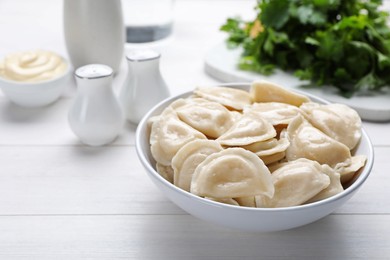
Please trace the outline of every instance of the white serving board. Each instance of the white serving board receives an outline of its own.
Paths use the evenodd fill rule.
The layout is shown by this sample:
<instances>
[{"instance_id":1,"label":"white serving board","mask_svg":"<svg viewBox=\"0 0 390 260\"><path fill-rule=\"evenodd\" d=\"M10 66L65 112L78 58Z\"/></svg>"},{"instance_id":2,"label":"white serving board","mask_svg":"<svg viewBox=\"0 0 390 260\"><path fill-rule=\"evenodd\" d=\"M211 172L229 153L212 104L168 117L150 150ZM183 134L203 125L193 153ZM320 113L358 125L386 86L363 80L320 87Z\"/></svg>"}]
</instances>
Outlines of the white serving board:
<instances>
[{"instance_id":1,"label":"white serving board","mask_svg":"<svg viewBox=\"0 0 390 260\"><path fill-rule=\"evenodd\" d=\"M302 81L290 74L279 70L274 75L266 76L252 72L239 70L237 67L237 63L241 53L241 49L228 49L225 43L221 43L209 50L205 58L205 71L211 76L223 82L250 82L257 79L264 79L278 84L285 87L304 91L323 98L331 102L346 104L355 109L360 115L363 120L374 121L382 121L380 122L390 121L390 89L370 95L356 95L351 98L345 98L337 94L337 89L333 87L315 88L304 88L300 86L308 82Z\"/></svg>"}]
</instances>

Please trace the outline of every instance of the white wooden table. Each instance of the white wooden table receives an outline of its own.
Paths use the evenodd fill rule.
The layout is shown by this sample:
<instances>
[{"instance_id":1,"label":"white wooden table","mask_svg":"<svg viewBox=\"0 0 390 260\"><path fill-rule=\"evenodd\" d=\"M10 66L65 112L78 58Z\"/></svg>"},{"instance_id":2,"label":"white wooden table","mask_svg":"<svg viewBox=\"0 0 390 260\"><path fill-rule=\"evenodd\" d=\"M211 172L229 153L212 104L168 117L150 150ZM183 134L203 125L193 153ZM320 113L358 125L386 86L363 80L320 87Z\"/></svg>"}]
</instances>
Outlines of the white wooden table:
<instances>
[{"instance_id":1,"label":"white wooden table","mask_svg":"<svg viewBox=\"0 0 390 260\"><path fill-rule=\"evenodd\" d=\"M76 88L72 84L59 101L45 108L25 109L12 104L0 93L0 259L219 259L390 259L390 124L363 123L375 146L375 164L371 176L357 195L331 215L315 223L299 228L283 232L261 234L239 232L212 225L188 215L165 198L149 180L139 162L134 149L134 134L136 126L128 124L116 141L106 147L92 148L81 144L68 128L67 113ZM173 37L154 46L162 52L162 71L170 87L172 94L179 94L196 86L218 83L203 72L203 58L208 49L222 41L226 37L218 29L228 16L239 14L245 17L251 17L255 1L241 0L177 0L176 5L175 27ZM62 0L0 0L0 57L9 52L38 48L50 49L67 56L62 33ZM121 85L126 70L124 65L115 82L115 89Z\"/></svg>"}]
</instances>

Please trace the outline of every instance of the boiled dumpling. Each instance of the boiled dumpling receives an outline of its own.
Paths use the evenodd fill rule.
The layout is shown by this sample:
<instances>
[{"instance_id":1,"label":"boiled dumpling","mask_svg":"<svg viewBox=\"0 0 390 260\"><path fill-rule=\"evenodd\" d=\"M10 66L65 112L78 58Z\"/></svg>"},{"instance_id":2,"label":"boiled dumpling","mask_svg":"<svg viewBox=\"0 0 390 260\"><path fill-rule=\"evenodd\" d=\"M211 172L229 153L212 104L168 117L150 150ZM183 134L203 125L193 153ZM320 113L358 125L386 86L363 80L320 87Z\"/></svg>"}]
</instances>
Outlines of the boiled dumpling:
<instances>
[{"instance_id":1,"label":"boiled dumpling","mask_svg":"<svg viewBox=\"0 0 390 260\"><path fill-rule=\"evenodd\" d=\"M305 158L319 162L321 164L327 164L333 168L338 163L343 162L350 159L351 156L349 148L343 144L331 138L316 128L314 127L300 116L297 116L290 124L287 129L287 134L290 144L286 151L286 158L290 161L300 158Z\"/></svg>"},{"instance_id":2,"label":"boiled dumpling","mask_svg":"<svg viewBox=\"0 0 390 260\"><path fill-rule=\"evenodd\" d=\"M350 160L340 163L335 166L335 170L340 173L341 179L341 183L345 184L352 180L352 179L356 172L364 166L366 162L367 158L366 156L362 155L355 155L357 156L352 156Z\"/></svg>"},{"instance_id":3,"label":"boiled dumpling","mask_svg":"<svg viewBox=\"0 0 390 260\"><path fill-rule=\"evenodd\" d=\"M184 98L180 98L172 102L169 106L171 108L176 111L181 108L186 106L197 105L205 104L210 102L212 102L206 99L194 96L183 99Z\"/></svg>"},{"instance_id":4,"label":"boiled dumpling","mask_svg":"<svg viewBox=\"0 0 390 260\"><path fill-rule=\"evenodd\" d=\"M172 161L172 167L174 171L174 185L175 185L183 189L183 190L190 191L190 187L193 174L197 166L206 159L209 155L224 150L218 142L211 140L204 140L198 139L190 142L181 147L173 158Z\"/></svg>"},{"instance_id":5,"label":"boiled dumpling","mask_svg":"<svg viewBox=\"0 0 390 260\"><path fill-rule=\"evenodd\" d=\"M166 109L162 112L164 113L165 111L165 113L169 112L169 113L173 112L177 109L181 107L185 106L189 104L191 99L188 98L184 99L182 98L180 98L172 102L169 106L170 109L168 110Z\"/></svg>"},{"instance_id":6,"label":"boiled dumpling","mask_svg":"<svg viewBox=\"0 0 390 260\"><path fill-rule=\"evenodd\" d=\"M262 156L266 156L274 154L281 152L283 152L288 148L289 144L289 142L287 138L275 139L277 138L272 138L267 140L250 144L251 145L242 146L242 148L249 150L253 152L257 155L261 157Z\"/></svg>"},{"instance_id":7,"label":"boiled dumpling","mask_svg":"<svg viewBox=\"0 0 390 260\"><path fill-rule=\"evenodd\" d=\"M266 140L272 138L276 136L276 132L272 125L258 114L253 112L249 112L244 114L241 118L236 121L230 129L217 139L222 145L231 146L241 146L250 144Z\"/></svg>"},{"instance_id":8,"label":"boiled dumpling","mask_svg":"<svg viewBox=\"0 0 390 260\"><path fill-rule=\"evenodd\" d=\"M256 196L256 203L257 207L285 207L301 205L316 195L330 185L330 179L327 174L323 170L321 165L317 162L306 159L300 159L280 164L275 171L273 171L271 175L275 190L274 196L271 199L264 196Z\"/></svg>"},{"instance_id":9,"label":"boiled dumpling","mask_svg":"<svg viewBox=\"0 0 390 260\"><path fill-rule=\"evenodd\" d=\"M284 151L269 155L259 156L263 161L266 165L270 165L271 164L279 161L285 158L285 154L286 154Z\"/></svg>"},{"instance_id":10,"label":"boiled dumpling","mask_svg":"<svg viewBox=\"0 0 390 260\"><path fill-rule=\"evenodd\" d=\"M160 116L156 116L151 118L148 120L148 129L150 129L150 135L149 142L151 145L157 142L158 140L158 133L160 125L159 124L159 120Z\"/></svg>"},{"instance_id":11,"label":"boiled dumpling","mask_svg":"<svg viewBox=\"0 0 390 260\"><path fill-rule=\"evenodd\" d=\"M319 201L330 197L342 192L344 189L341 183L340 178L340 174L333 169L328 166L328 165L325 164L321 166L324 173L328 175L330 179L330 183L328 187L327 187L312 198L305 203L309 203Z\"/></svg>"},{"instance_id":12,"label":"boiled dumpling","mask_svg":"<svg viewBox=\"0 0 390 260\"><path fill-rule=\"evenodd\" d=\"M207 136L213 138L217 138L227 131L233 124L233 120L230 111L220 104L215 102L205 101L207 102L194 103L180 107L176 110L179 118L184 122L201 132Z\"/></svg>"},{"instance_id":13,"label":"boiled dumpling","mask_svg":"<svg viewBox=\"0 0 390 260\"><path fill-rule=\"evenodd\" d=\"M251 197L246 197L234 198L236 202L237 201L240 206L251 207L256 207L255 198L254 196L249 196Z\"/></svg>"},{"instance_id":14,"label":"boiled dumpling","mask_svg":"<svg viewBox=\"0 0 390 260\"><path fill-rule=\"evenodd\" d=\"M152 127L152 131L155 124L158 123L154 129L155 133L151 132L158 135L157 142L151 143L151 150L152 154L156 161L163 165L167 166L171 164L171 160L178 150L187 143L193 140L198 139L206 139L206 136L201 133L183 122L177 117L176 112L170 110L174 109L168 107L162 114L157 122L154 123Z\"/></svg>"},{"instance_id":15,"label":"boiled dumpling","mask_svg":"<svg viewBox=\"0 0 390 260\"><path fill-rule=\"evenodd\" d=\"M283 103L277 102L267 102L265 103L254 103L252 106L245 108L256 112L261 114L260 115L264 118L269 121L273 125L288 125L297 115L301 115L301 110L295 106Z\"/></svg>"},{"instance_id":16,"label":"boiled dumpling","mask_svg":"<svg viewBox=\"0 0 390 260\"><path fill-rule=\"evenodd\" d=\"M211 101L217 102L229 108L237 110L243 110L244 107L252 103L251 98L248 92L243 90L231 88L223 87L198 88L193 92L203 98L207 99Z\"/></svg>"},{"instance_id":17,"label":"boiled dumpling","mask_svg":"<svg viewBox=\"0 0 390 260\"><path fill-rule=\"evenodd\" d=\"M304 104L300 107L307 115L309 122L314 126L329 136L338 141L346 145L351 150L355 147L361 138L361 120L357 112L351 108L347 106L342 104L338 104L318 105L314 106L309 103L308 104Z\"/></svg>"},{"instance_id":18,"label":"boiled dumpling","mask_svg":"<svg viewBox=\"0 0 390 260\"><path fill-rule=\"evenodd\" d=\"M308 97L291 91L289 91L282 87L267 81L254 81L251 86L250 92L253 102L279 102L297 106L299 107L302 103L311 101Z\"/></svg>"},{"instance_id":19,"label":"boiled dumpling","mask_svg":"<svg viewBox=\"0 0 390 260\"><path fill-rule=\"evenodd\" d=\"M272 197L274 192L274 188L272 184L271 175L269 171L260 158L251 152L241 148L229 148L220 152L212 154L205 159L196 169L193 176L191 184L191 193L201 196L216 198L231 198L248 197L258 195L263 195L268 197Z\"/></svg>"},{"instance_id":20,"label":"boiled dumpling","mask_svg":"<svg viewBox=\"0 0 390 260\"><path fill-rule=\"evenodd\" d=\"M158 163L158 164L168 166L171 164L171 160L172 158L166 152L162 150L159 140L159 132L161 131L160 126L160 117L154 122L153 122L151 130L150 137L151 152L153 157Z\"/></svg>"},{"instance_id":21,"label":"boiled dumpling","mask_svg":"<svg viewBox=\"0 0 390 260\"><path fill-rule=\"evenodd\" d=\"M242 148L249 150L253 152L261 158L266 165L276 162L284 158L285 156L285 152L289 145L289 142L287 138L275 139L277 138L273 138L268 140L251 144L250 145L242 146Z\"/></svg>"},{"instance_id":22,"label":"boiled dumpling","mask_svg":"<svg viewBox=\"0 0 390 260\"><path fill-rule=\"evenodd\" d=\"M156 169L159 174L165 179L171 183L173 183L174 176L174 172L171 166L166 166L162 165L159 163L156 164Z\"/></svg>"}]
</instances>

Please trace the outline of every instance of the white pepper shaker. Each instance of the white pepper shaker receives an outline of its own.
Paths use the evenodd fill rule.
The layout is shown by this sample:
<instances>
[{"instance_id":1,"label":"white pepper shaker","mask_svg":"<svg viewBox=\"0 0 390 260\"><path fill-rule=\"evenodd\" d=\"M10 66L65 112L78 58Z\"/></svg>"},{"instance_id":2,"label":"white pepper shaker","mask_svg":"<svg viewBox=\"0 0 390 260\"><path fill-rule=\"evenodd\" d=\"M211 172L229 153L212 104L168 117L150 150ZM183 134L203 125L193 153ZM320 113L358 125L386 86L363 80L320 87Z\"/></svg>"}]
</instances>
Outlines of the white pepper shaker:
<instances>
[{"instance_id":1,"label":"white pepper shaker","mask_svg":"<svg viewBox=\"0 0 390 260\"><path fill-rule=\"evenodd\" d=\"M68 115L69 124L74 133L78 136L83 143L93 146L99 146L109 143L115 139L122 129L125 120L123 112L119 101L114 94L112 87L113 71L109 66L98 64L91 64L78 68L75 72L77 87L77 95L71 108Z\"/></svg>"},{"instance_id":2,"label":"white pepper shaker","mask_svg":"<svg viewBox=\"0 0 390 260\"><path fill-rule=\"evenodd\" d=\"M160 72L159 64L160 58L160 53L147 49L142 50L134 50L126 55L128 67L128 72L127 77L120 91L119 97L127 119L131 122L138 124L144 115L155 105L170 95L168 88Z\"/></svg>"}]
</instances>

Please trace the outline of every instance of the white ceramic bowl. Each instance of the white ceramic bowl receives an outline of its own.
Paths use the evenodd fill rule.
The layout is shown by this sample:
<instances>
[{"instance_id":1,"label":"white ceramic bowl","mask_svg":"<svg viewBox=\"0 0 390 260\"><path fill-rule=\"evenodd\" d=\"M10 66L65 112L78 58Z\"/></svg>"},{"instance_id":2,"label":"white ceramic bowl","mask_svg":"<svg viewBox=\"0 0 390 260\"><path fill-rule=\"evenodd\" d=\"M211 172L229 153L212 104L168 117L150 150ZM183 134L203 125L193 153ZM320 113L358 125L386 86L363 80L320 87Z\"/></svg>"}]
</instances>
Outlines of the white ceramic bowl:
<instances>
[{"instance_id":1,"label":"white ceramic bowl","mask_svg":"<svg viewBox=\"0 0 390 260\"><path fill-rule=\"evenodd\" d=\"M5 95L14 103L20 106L27 107L38 107L45 106L57 100L60 96L71 77L71 67L69 63L65 59L63 60L67 63L67 67L64 73L52 79L44 81L36 82L21 82L10 80L5 79L0 76L0 87Z\"/></svg>"},{"instance_id":2,"label":"white ceramic bowl","mask_svg":"<svg viewBox=\"0 0 390 260\"><path fill-rule=\"evenodd\" d=\"M362 133L362 138L356 150L355 154L362 154L367 156L367 161L365 166L355 178L354 182L341 193L327 199L309 204L298 206L282 208L256 208L242 207L224 204L204 199L183 190L175 186L167 181L156 172L155 167L155 162L150 152L149 133L147 122L150 117L160 114L165 107L178 98L185 98L191 95L191 91L186 93L167 99L158 104L147 113L138 126L136 134L136 148L138 156L148 175L158 188L172 201L177 205L192 215L201 219L223 226L246 231L264 232L284 230L308 224L326 216L345 203L351 198L362 185L370 174L373 164L374 157L372 143L363 128ZM219 86L232 87L248 90L249 84L244 83L242 84L223 84ZM308 96L314 101L320 103L330 103L322 99L305 93L301 93Z\"/></svg>"}]
</instances>

